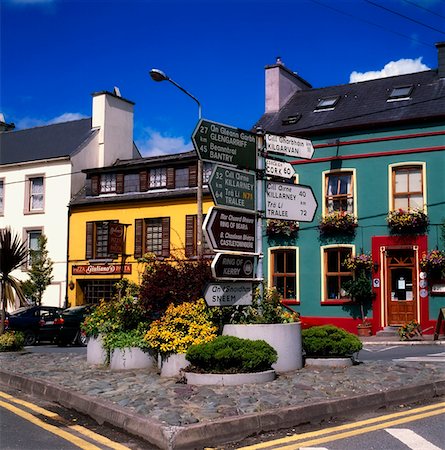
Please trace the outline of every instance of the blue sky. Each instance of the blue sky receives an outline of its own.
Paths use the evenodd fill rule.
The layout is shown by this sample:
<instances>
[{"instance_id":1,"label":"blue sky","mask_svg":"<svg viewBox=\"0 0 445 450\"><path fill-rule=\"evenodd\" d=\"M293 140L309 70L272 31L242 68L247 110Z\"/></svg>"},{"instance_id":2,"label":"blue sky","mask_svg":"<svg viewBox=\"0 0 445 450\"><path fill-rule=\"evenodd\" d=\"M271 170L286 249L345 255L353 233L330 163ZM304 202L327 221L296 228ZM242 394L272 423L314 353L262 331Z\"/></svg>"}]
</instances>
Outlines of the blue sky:
<instances>
[{"instance_id":1,"label":"blue sky","mask_svg":"<svg viewBox=\"0 0 445 450\"><path fill-rule=\"evenodd\" d=\"M124 97L135 102L135 141L145 156L191 149L190 137L197 121L197 105L169 82L155 83L148 75L150 68L159 68L200 100L205 118L249 130L264 111L264 67L280 56L287 67L317 87L349 83L354 72L356 81L372 75L374 77L437 68L436 42L445 41L445 0L175 0L0 0L1 37L0 108L7 122L15 122L17 129L91 116L91 93L118 87Z\"/></svg>"}]
</instances>

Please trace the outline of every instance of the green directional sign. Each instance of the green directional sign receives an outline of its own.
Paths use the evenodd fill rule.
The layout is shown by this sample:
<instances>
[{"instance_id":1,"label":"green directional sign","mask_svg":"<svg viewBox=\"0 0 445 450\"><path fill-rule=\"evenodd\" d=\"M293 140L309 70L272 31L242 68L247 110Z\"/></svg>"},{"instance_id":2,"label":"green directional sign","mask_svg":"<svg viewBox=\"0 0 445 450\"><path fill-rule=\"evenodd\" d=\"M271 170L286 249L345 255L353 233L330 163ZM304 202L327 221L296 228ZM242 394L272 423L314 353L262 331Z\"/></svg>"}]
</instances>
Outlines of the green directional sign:
<instances>
[{"instance_id":1,"label":"green directional sign","mask_svg":"<svg viewBox=\"0 0 445 450\"><path fill-rule=\"evenodd\" d=\"M192 135L192 141L200 159L206 161L213 163L220 163L252 170L256 168L256 139L255 134L248 131L202 119L198 123Z\"/></svg>"},{"instance_id":2,"label":"green directional sign","mask_svg":"<svg viewBox=\"0 0 445 450\"><path fill-rule=\"evenodd\" d=\"M226 207L245 209L255 211L256 207L255 198L256 177L254 172L250 172L246 170L239 170L219 165L215 165L209 181L209 185L214 201L217 206L228 206Z\"/></svg>"}]
</instances>

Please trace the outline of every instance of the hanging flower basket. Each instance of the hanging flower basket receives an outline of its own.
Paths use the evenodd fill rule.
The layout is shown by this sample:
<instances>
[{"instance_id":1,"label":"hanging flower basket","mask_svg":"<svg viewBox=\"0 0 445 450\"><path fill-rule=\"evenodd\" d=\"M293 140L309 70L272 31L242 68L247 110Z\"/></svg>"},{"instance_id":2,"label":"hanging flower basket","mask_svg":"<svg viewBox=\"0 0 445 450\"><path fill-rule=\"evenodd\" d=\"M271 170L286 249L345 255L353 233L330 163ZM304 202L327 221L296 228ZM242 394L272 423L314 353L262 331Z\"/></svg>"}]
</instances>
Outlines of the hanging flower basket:
<instances>
[{"instance_id":1,"label":"hanging flower basket","mask_svg":"<svg viewBox=\"0 0 445 450\"><path fill-rule=\"evenodd\" d=\"M358 224L356 219L353 214L347 213L343 211L335 211L328 214L321 219L319 223L319 228L322 235L342 234L353 235Z\"/></svg>"},{"instance_id":2,"label":"hanging flower basket","mask_svg":"<svg viewBox=\"0 0 445 450\"><path fill-rule=\"evenodd\" d=\"M427 215L421 210L412 210L408 211L400 209L389 213L386 220L390 229L392 233L424 233L429 224L429 220Z\"/></svg>"},{"instance_id":3,"label":"hanging flower basket","mask_svg":"<svg viewBox=\"0 0 445 450\"><path fill-rule=\"evenodd\" d=\"M352 255L345 259L344 264L346 268L354 272L364 271L367 272L371 272L373 265L372 256L368 254L363 253L352 257Z\"/></svg>"},{"instance_id":4,"label":"hanging flower basket","mask_svg":"<svg viewBox=\"0 0 445 450\"><path fill-rule=\"evenodd\" d=\"M266 234L271 237L275 236L276 237L294 237L298 234L299 228L299 223L296 221L289 221L277 219L268 219L267 222Z\"/></svg>"},{"instance_id":5,"label":"hanging flower basket","mask_svg":"<svg viewBox=\"0 0 445 450\"><path fill-rule=\"evenodd\" d=\"M429 279L434 280L439 280L445 278L445 251L437 250L433 250L427 253L424 253L419 263L422 271L426 272Z\"/></svg>"}]
</instances>

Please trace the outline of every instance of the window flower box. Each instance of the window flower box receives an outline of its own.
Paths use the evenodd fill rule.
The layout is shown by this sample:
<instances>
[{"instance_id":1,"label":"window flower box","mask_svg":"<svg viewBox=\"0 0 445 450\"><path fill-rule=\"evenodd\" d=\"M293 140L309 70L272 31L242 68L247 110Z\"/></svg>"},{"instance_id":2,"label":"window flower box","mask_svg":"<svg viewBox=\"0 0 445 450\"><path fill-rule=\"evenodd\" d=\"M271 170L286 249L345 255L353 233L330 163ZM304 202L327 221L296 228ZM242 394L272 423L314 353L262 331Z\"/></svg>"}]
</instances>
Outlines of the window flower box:
<instances>
[{"instance_id":1,"label":"window flower box","mask_svg":"<svg viewBox=\"0 0 445 450\"><path fill-rule=\"evenodd\" d=\"M368 254L363 253L352 257L352 255L345 259L344 264L346 268L354 272L371 272L373 265L372 256Z\"/></svg>"},{"instance_id":2,"label":"window flower box","mask_svg":"<svg viewBox=\"0 0 445 450\"><path fill-rule=\"evenodd\" d=\"M353 214L348 213L344 211L336 211L329 213L322 218L319 223L319 228L322 235L345 234L349 235L353 235L358 224L356 219Z\"/></svg>"},{"instance_id":3,"label":"window flower box","mask_svg":"<svg viewBox=\"0 0 445 450\"><path fill-rule=\"evenodd\" d=\"M445 279L445 251L437 250L433 250L424 254L419 262L421 270L427 273L428 278L432 280L438 280Z\"/></svg>"},{"instance_id":4,"label":"window flower box","mask_svg":"<svg viewBox=\"0 0 445 450\"><path fill-rule=\"evenodd\" d=\"M276 219L268 219L267 222L266 234L271 237L295 237L298 233L299 227L299 223L296 221L291 221Z\"/></svg>"},{"instance_id":5,"label":"window flower box","mask_svg":"<svg viewBox=\"0 0 445 450\"><path fill-rule=\"evenodd\" d=\"M397 233L401 234L406 233L421 233L425 232L429 224L429 220L427 215L421 210L413 210L407 211L402 209L398 209L389 213L386 220L389 227L392 233Z\"/></svg>"}]
</instances>

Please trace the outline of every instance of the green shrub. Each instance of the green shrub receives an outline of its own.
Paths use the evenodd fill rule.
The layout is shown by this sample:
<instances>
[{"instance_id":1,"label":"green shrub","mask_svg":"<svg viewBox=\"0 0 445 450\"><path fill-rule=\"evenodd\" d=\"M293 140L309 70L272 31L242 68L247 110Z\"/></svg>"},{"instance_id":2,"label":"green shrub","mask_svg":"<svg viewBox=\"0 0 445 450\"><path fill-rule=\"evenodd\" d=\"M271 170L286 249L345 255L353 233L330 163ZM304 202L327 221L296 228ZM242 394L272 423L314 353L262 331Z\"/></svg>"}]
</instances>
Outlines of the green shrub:
<instances>
[{"instance_id":1,"label":"green shrub","mask_svg":"<svg viewBox=\"0 0 445 450\"><path fill-rule=\"evenodd\" d=\"M211 342L191 346L186 353L186 358L196 370L208 373L240 373L257 372L270 370L272 364L277 361L277 351L263 340L256 340L242 339L231 336L219 336Z\"/></svg>"},{"instance_id":2,"label":"green shrub","mask_svg":"<svg viewBox=\"0 0 445 450\"><path fill-rule=\"evenodd\" d=\"M144 337L149 324L141 323L137 329L129 330L121 330L115 331L102 335L103 343L103 347L109 351L116 349L121 349L131 347L137 347L143 349L148 347L144 340Z\"/></svg>"},{"instance_id":3,"label":"green shrub","mask_svg":"<svg viewBox=\"0 0 445 450\"><path fill-rule=\"evenodd\" d=\"M350 356L362 349L362 344L358 337L340 328L330 325L326 325L324 326L316 326L302 331L302 344L307 356L310 357L341 357Z\"/></svg>"},{"instance_id":4,"label":"green shrub","mask_svg":"<svg viewBox=\"0 0 445 450\"><path fill-rule=\"evenodd\" d=\"M23 333L14 331L7 331L0 336L0 352L13 351L18 351L23 349L24 345L24 337Z\"/></svg>"}]
</instances>

